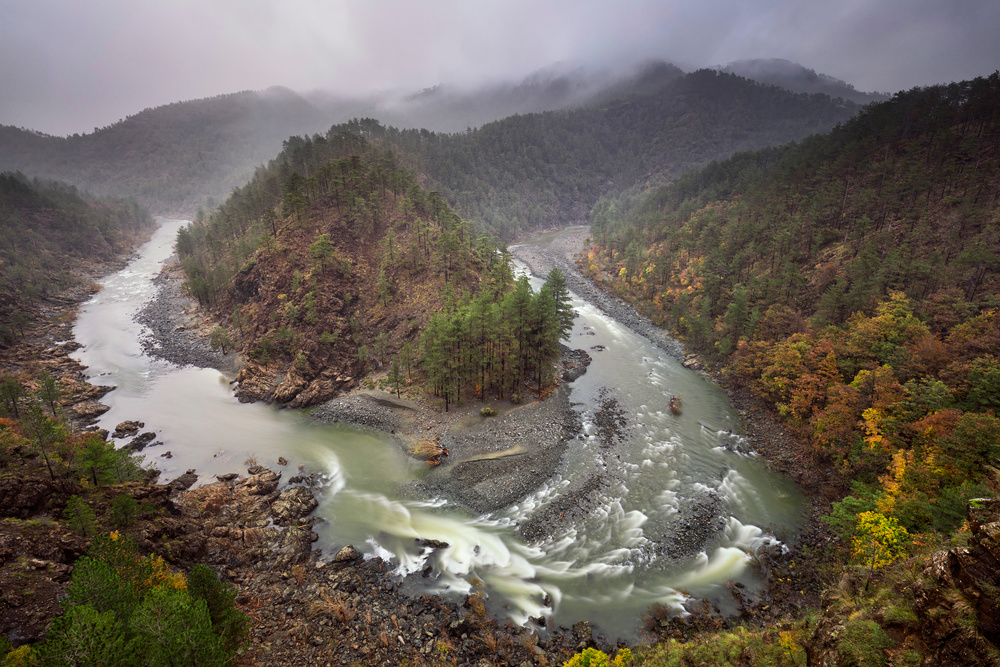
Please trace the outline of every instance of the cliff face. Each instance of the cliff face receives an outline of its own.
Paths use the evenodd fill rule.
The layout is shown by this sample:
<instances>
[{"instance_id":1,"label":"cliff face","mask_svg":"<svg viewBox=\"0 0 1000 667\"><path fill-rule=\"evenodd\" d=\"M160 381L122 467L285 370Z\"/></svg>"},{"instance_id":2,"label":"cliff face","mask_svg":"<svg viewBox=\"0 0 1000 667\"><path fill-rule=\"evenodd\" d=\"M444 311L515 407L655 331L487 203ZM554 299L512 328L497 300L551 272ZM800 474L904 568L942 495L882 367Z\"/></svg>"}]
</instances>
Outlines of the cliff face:
<instances>
[{"instance_id":1,"label":"cliff face","mask_svg":"<svg viewBox=\"0 0 1000 667\"><path fill-rule=\"evenodd\" d=\"M897 568L878 584L867 585L862 575L846 574L838 586L824 594L823 612L808 645L809 665L873 664L861 659L876 659L880 665L888 657L892 664L953 665L1000 665L1000 502L996 499L973 501L967 516L970 533L967 546L936 552L927 559Z\"/></svg>"},{"instance_id":2,"label":"cliff face","mask_svg":"<svg viewBox=\"0 0 1000 667\"><path fill-rule=\"evenodd\" d=\"M962 623L963 615L970 620L974 614L977 635L1000 648L1000 500L973 501L968 512L968 522L972 534L967 547L954 549L935 555L923 572L925 584L918 588L916 598L916 611L938 645L942 658L961 655L963 651L955 649L964 641L975 639L973 629Z\"/></svg>"}]
</instances>

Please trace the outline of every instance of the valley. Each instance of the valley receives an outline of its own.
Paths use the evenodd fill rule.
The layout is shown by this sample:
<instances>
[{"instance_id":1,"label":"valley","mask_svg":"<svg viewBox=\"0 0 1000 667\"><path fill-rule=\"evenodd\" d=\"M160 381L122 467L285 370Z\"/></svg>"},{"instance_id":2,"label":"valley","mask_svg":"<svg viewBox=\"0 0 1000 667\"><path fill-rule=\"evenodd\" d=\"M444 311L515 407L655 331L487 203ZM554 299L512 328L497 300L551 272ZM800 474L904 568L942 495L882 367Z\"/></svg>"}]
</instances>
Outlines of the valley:
<instances>
[{"instance_id":1,"label":"valley","mask_svg":"<svg viewBox=\"0 0 1000 667\"><path fill-rule=\"evenodd\" d=\"M582 664L867 664L1000 664L997 617L998 389L998 75L907 91L866 106L752 82L733 73L655 65L582 101L565 92L546 98L558 108L499 118L454 135L391 127L367 117L330 126L289 91L271 91L263 118L252 93L151 110L94 134L55 141L0 128L25 166L132 199L98 198L69 185L9 172L2 175L0 455L0 575L7 660L70 655L72 637L107 632L101 653L152 633L110 602L131 566L152 567L135 589L138 618L196 608L177 634L220 664ZM120 155L186 117L192 107L270 144L239 149L266 163L237 175L242 160L222 138L217 157L191 162L196 136L162 155L160 184L126 160L101 177L97 155ZM291 121L320 125L275 143L257 124L262 119L277 137ZM855 92L813 72L807 81ZM152 218L140 202L178 218ZM134 144L136 118L150 130Z\"/></svg>"}]
</instances>

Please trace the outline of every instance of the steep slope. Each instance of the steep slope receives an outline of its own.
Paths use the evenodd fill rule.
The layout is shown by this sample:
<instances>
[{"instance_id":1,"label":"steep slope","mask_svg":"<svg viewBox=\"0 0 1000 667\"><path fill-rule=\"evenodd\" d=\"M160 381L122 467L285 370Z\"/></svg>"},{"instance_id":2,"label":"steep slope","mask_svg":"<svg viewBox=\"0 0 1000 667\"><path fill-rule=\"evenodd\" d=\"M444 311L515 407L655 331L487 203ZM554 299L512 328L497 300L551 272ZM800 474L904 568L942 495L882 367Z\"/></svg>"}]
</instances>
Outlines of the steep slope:
<instances>
[{"instance_id":1,"label":"steep slope","mask_svg":"<svg viewBox=\"0 0 1000 667\"><path fill-rule=\"evenodd\" d=\"M456 214L437 193L424 191L413 174L398 164L394 155L356 135L332 132L328 137L289 141L285 151L213 213L179 232L178 248L192 293L225 317L227 327L216 330L215 341L222 346L239 346L250 361L240 374L238 395L245 400L265 399L297 407L320 402L356 385L369 372L390 371L386 382L397 389L419 367L445 406L464 395L508 397L519 393L530 379L540 391L558 351L556 341L565 334L568 300L564 285L555 280L535 294L525 279L514 283L508 255L491 238L474 238L470 225Z\"/></svg>"},{"instance_id":2,"label":"steep slope","mask_svg":"<svg viewBox=\"0 0 1000 667\"><path fill-rule=\"evenodd\" d=\"M789 141L826 129L850 117L857 108L819 96L798 95L707 70L686 75L673 66L655 62L624 78L543 72L516 85L499 85L469 92L446 88L430 89L399 104L314 94L315 105L291 91L244 92L149 109L91 134L53 137L13 127L0 127L0 168L66 181L97 193L134 196L158 213L190 215L209 198L211 207L249 179L254 168L278 153L286 137L325 131L332 121L363 113L406 126L426 125L462 130L506 114L516 114L466 134L444 135L408 129L392 139L398 150L414 156L413 166L430 176L435 187L465 216L508 238L529 227L581 220L600 194L664 182L731 152ZM563 110L515 115L555 108Z\"/></svg>"},{"instance_id":3,"label":"steep slope","mask_svg":"<svg viewBox=\"0 0 1000 667\"><path fill-rule=\"evenodd\" d=\"M820 73L784 59L751 59L732 62L720 70L760 82L781 87L794 92L811 94L816 93L826 94L833 98L839 97L861 105L877 102L886 101L891 96L884 93L858 91L851 85L837 78Z\"/></svg>"},{"instance_id":4,"label":"steep slope","mask_svg":"<svg viewBox=\"0 0 1000 667\"><path fill-rule=\"evenodd\" d=\"M896 94L891 101L867 107L856 119L799 145L742 154L686 176L640 200L603 200L593 213L594 245L581 261L590 274L670 328L722 369L722 375L734 391L749 389L765 399L798 438L803 463L850 482L850 494L833 504L826 520L841 539L835 586L825 593L822 614L805 646L811 663L861 664L866 660L913 664L998 663L996 607L991 592L997 580L995 504L988 504L1000 459L1000 217L1000 72L986 78ZM969 544L933 556L934 549Z\"/></svg>"},{"instance_id":5,"label":"steep slope","mask_svg":"<svg viewBox=\"0 0 1000 667\"><path fill-rule=\"evenodd\" d=\"M55 137L7 126L0 126L0 170L19 170L32 176L62 180L101 195L133 196L158 213L191 215L207 196L221 201L234 187L245 183L255 167L277 154L287 136L324 130L330 121L301 97L283 88L260 92L242 92L148 109L89 134Z\"/></svg>"},{"instance_id":6,"label":"steep slope","mask_svg":"<svg viewBox=\"0 0 1000 667\"><path fill-rule=\"evenodd\" d=\"M782 143L828 129L852 116L857 109L852 103L836 103L824 95L802 95L708 70L678 77L676 69L664 66L647 70L625 96L584 108L510 117L464 134L444 135L424 131L387 129L374 122L352 122L339 129L380 138L405 154L460 213L506 239L529 228L566 224L583 220L600 195L665 183L714 159L744 150Z\"/></svg>"},{"instance_id":7,"label":"steep slope","mask_svg":"<svg viewBox=\"0 0 1000 667\"><path fill-rule=\"evenodd\" d=\"M764 395L811 448L815 459L840 468L857 484L840 520L849 529L859 511L879 511L912 532L930 533L955 528L967 499L983 494L983 468L1000 462L1000 316L1000 217L1000 73L972 81L900 93L829 134L783 149L741 155L686 177L646 199L621 218L613 201L596 209L593 228L596 244L586 260L588 270L683 336L694 347L728 365L730 377Z\"/></svg>"},{"instance_id":8,"label":"steep slope","mask_svg":"<svg viewBox=\"0 0 1000 667\"><path fill-rule=\"evenodd\" d=\"M42 301L80 280L79 272L88 265L112 260L129 248L143 232L153 228L153 218L136 201L99 199L81 193L65 183L32 181L17 173L0 173L0 347L7 347L24 335L24 329Z\"/></svg>"}]
</instances>

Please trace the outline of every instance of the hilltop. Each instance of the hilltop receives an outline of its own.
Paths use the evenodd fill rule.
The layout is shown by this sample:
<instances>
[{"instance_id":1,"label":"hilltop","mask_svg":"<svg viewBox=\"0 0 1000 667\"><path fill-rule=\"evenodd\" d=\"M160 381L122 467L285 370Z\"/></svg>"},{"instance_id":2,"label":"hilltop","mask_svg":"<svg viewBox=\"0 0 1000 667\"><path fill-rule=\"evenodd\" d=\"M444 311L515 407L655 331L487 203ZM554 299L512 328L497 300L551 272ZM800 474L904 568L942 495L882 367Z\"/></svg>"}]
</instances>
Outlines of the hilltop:
<instances>
[{"instance_id":1,"label":"hilltop","mask_svg":"<svg viewBox=\"0 0 1000 667\"><path fill-rule=\"evenodd\" d=\"M868 567L866 581L848 571L832 589L809 644L810 654L860 655L857 645L837 637L854 623L864 649L880 656L915 656L949 663L979 653L984 665L997 663L996 605L982 604L977 584L959 593L937 590L969 579L929 551L965 540L983 524L976 516L996 489L996 467L1000 462L1000 286L997 205L1000 189L1000 73L976 80L897 93L890 101L867 106L858 117L828 133L797 144L743 154L708 166L642 198L601 201L592 214L593 245L580 259L583 269L700 352L737 394L754 393L800 442L800 458L843 484L825 518L844 543L842 561ZM963 630L952 629L948 640L918 635L933 619L926 609L939 603L970 609ZM998 578L993 566L977 571L988 581ZM891 610L880 601L900 600Z\"/></svg>"},{"instance_id":2,"label":"hilltop","mask_svg":"<svg viewBox=\"0 0 1000 667\"><path fill-rule=\"evenodd\" d=\"M26 326L46 306L46 302L68 288L78 286L96 265L118 260L122 254L151 232L154 222L148 211L133 200L97 198L65 183L29 179L20 173L0 173L0 348L10 347L25 336Z\"/></svg>"},{"instance_id":3,"label":"hilltop","mask_svg":"<svg viewBox=\"0 0 1000 667\"><path fill-rule=\"evenodd\" d=\"M256 169L278 154L289 140L328 134L330 125L355 117L372 117L404 129L394 141L396 150L465 218L508 239L522 229L580 221L601 194L663 184L685 172L737 151L789 141L831 128L856 113L857 105L823 95L804 95L709 70L686 74L670 64L653 63L621 76L570 71L541 72L517 84L498 84L470 90L441 86L396 100L378 96L358 98L317 93L301 95L283 88L235 93L148 109L88 134L57 138L20 128L0 126L0 170L19 170L31 176L63 180L101 195L133 196L158 214L192 218L200 205L213 208L250 179ZM431 133L427 127L455 133Z\"/></svg>"}]
</instances>

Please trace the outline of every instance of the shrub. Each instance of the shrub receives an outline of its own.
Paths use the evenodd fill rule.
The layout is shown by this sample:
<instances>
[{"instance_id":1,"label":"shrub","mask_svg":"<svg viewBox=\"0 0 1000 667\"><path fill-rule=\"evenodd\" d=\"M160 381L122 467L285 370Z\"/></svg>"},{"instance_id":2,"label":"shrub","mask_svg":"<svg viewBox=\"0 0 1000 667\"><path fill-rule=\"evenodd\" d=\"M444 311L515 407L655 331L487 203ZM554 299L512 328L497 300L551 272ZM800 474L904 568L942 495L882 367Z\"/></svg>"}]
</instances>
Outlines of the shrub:
<instances>
[{"instance_id":1,"label":"shrub","mask_svg":"<svg viewBox=\"0 0 1000 667\"><path fill-rule=\"evenodd\" d=\"M181 574L172 572L159 555L140 556L133 541L116 533L95 538L88 556L77 561L64 602L66 613L54 621L45 641L36 647L42 664L101 664L130 666L229 665L248 637L249 619L234 607L235 591L221 582L210 569L202 565L194 567L189 581Z\"/></svg>"},{"instance_id":2,"label":"shrub","mask_svg":"<svg viewBox=\"0 0 1000 667\"><path fill-rule=\"evenodd\" d=\"M191 571L188 578L188 590L191 596L205 601L213 627L222 640L223 646L227 651L234 652L240 648L248 637L250 622L249 618L235 607L236 589L223 583L214 571L202 564L198 564Z\"/></svg>"},{"instance_id":3,"label":"shrub","mask_svg":"<svg viewBox=\"0 0 1000 667\"><path fill-rule=\"evenodd\" d=\"M121 527L127 527L134 523L136 517L139 511L138 503L130 495L122 494L115 497L112 502L110 508L112 520L115 524Z\"/></svg>"},{"instance_id":4,"label":"shrub","mask_svg":"<svg viewBox=\"0 0 1000 667\"><path fill-rule=\"evenodd\" d=\"M892 646L893 642L877 623L871 620L859 619L850 619L846 624L838 639L837 648L844 655L848 657L859 667L877 667L886 663L884 651Z\"/></svg>"},{"instance_id":5,"label":"shrub","mask_svg":"<svg viewBox=\"0 0 1000 667\"><path fill-rule=\"evenodd\" d=\"M65 614L55 619L46 635L46 641L39 646L38 655L43 665L140 665L141 661L131 645L124 626L120 623L113 612L99 612L90 605L70 607Z\"/></svg>"},{"instance_id":6,"label":"shrub","mask_svg":"<svg viewBox=\"0 0 1000 667\"><path fill-rule=\"evenodd\" d=\"M206 602L202 599L193 597L185 591L159 585L148 592L142 603L129 620L128 627L142 649L144 665L152 667L172 667L176 665L226 665L229 657L223 646L223 640L214 630Z\"/></svg>"},{"instance_id":7,"label":"shrub","mask_svg":"<svg viewBox=\"0 0 1000 667\"><path fill-rule=\"evenodd\" d=\"M94 534L96 530L95 514L88 504L76 495L72 495L68 500L63 516L73 531L85 537Z\"/></svg>"},{"instance_id":8,"label":"shrub","mask_svg":"<svg viewBox=\"0 0 1000 667\"><path fill-rule=\"evenodd\" d=\"M633 659L630 649L622 649L613 660L606 654L602 651L592 648L588 648L581 652L575 655L568 661L564 663L564 667L622 667L633 664Z\"/></svg>"}]
</instances>

